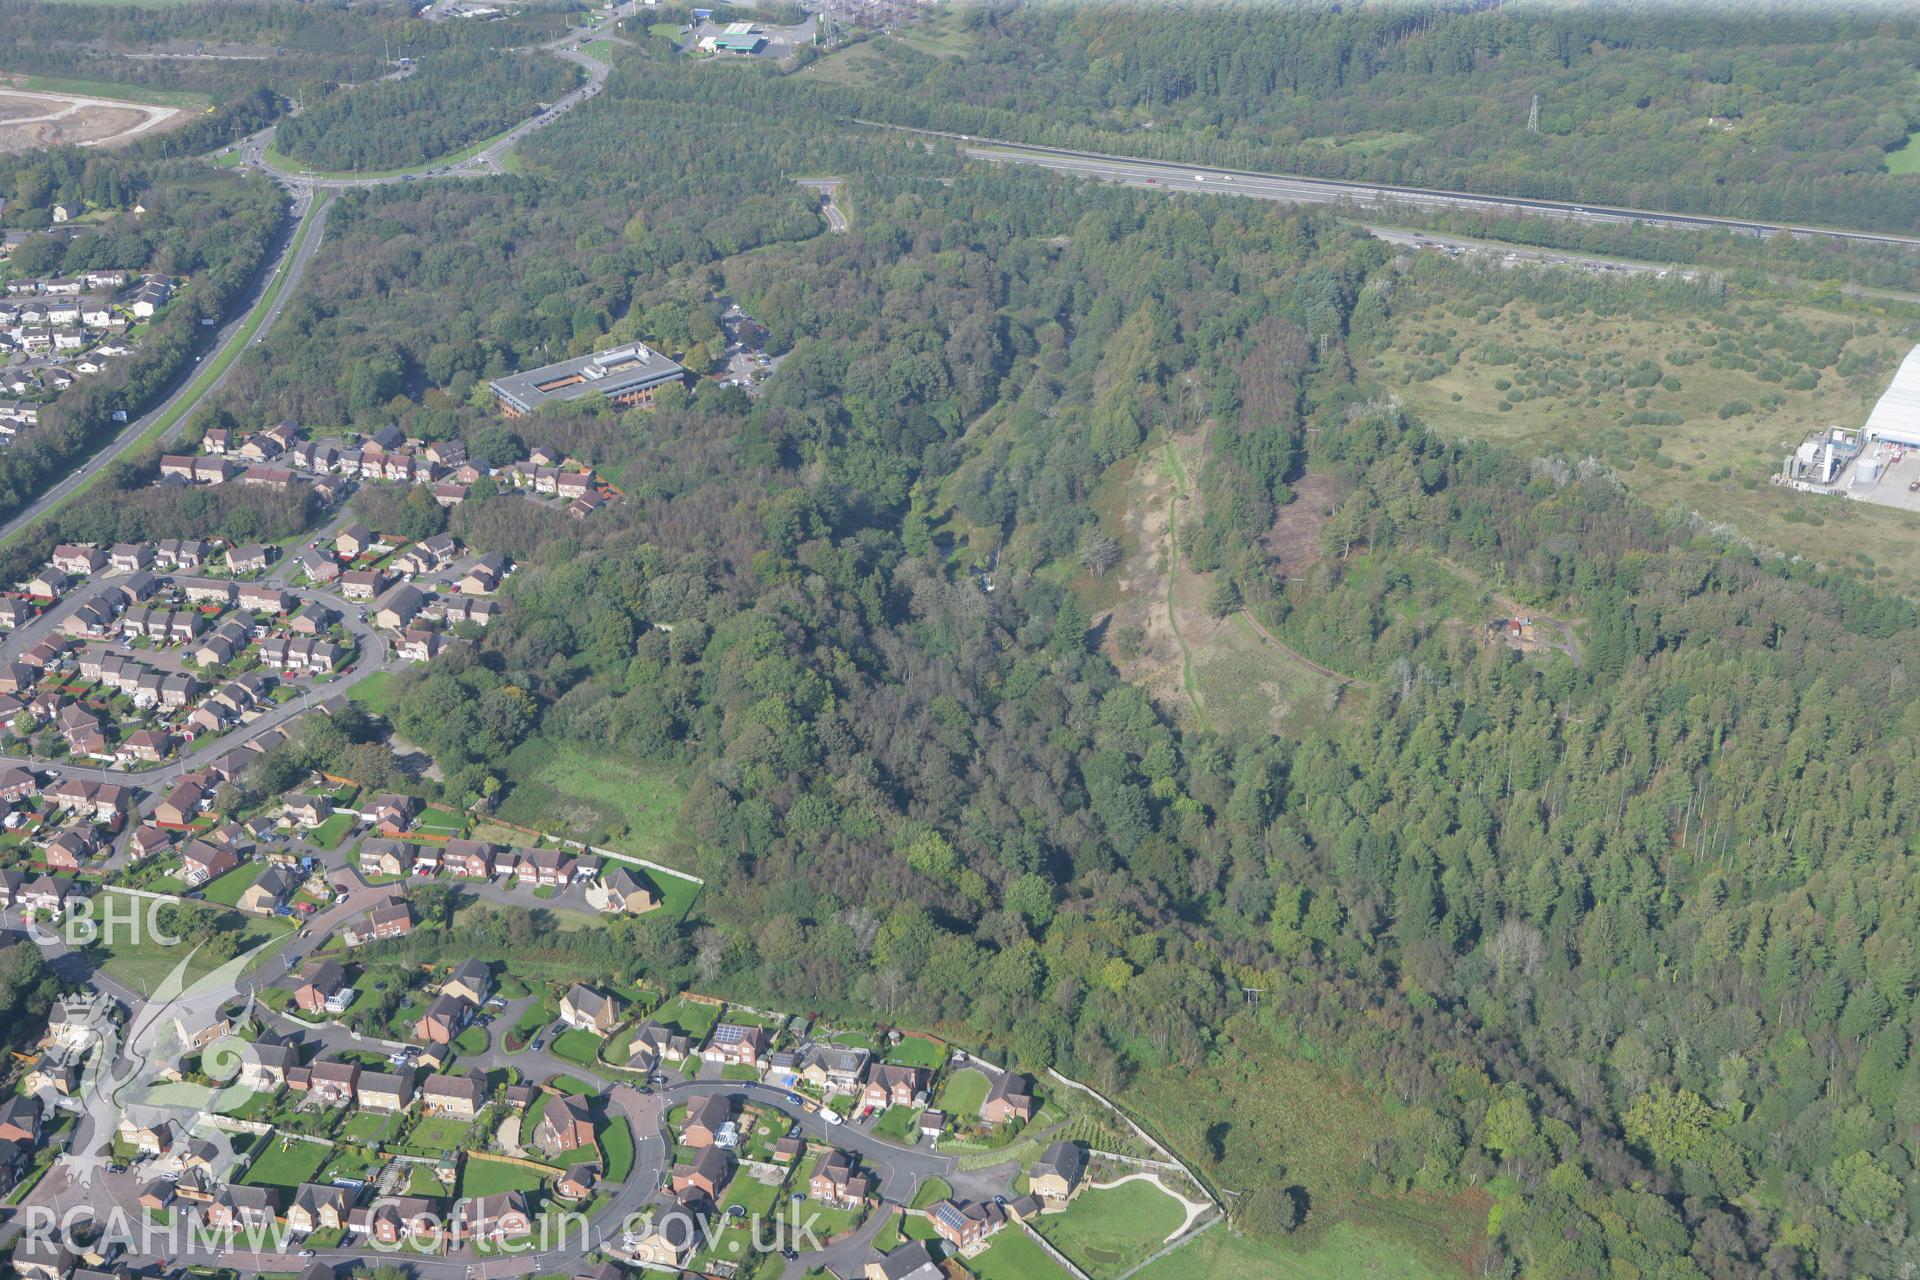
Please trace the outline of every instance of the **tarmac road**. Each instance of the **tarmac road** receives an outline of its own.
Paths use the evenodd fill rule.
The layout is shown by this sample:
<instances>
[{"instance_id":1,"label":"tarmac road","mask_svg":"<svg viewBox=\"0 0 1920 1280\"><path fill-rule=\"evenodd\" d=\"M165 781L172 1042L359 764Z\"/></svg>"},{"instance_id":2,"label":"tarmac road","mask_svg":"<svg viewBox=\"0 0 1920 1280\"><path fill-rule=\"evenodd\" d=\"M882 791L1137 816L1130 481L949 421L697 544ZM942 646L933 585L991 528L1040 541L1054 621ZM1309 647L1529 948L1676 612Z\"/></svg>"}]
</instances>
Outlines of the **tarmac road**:
<instances>
[{"instance_id":1,"label":"tarmac road","mask_svg":"<svg viewBox=\"0 0 1920 1280\"><path fill-rule=\"evenodd\" d=\"M1600 223L1635 223L1689 229L1724 229L1762 237L1785 231L1799 238L1823 238L1920 248L1920 237L1832 228L1773 223L1614 206L1334 180L1141 159L1036 146L856 119L854 123L958 141L966 157L997 162L1027 164L1098 179L1189 192L1205 191L1301 203L1337 203L1382 210L1409 205L1446 208L1472 212L1521 213Z\"/></svg>"},{"instance_id":2,"label":"tarmac road","mask_svg":"<svg viewBox=\"0 0 1920 1280\"><path fill-rule=\"evenodd\" d=\"M322 239L327 211L326 202L315 212L313 224L299 252L287 261L309 196L296 192L292 217L282 232L272 261L259 274L254 290L220 331L214 345L176 378L174 388L158 406L131 422L100 451L47 490L22 512L0 525L0 543L5 541L60 505L101 470L135 447L142 435L164 414L184 403L187 408L165 438L175 440L184 429L192 407L218 390L233 370L231 365L196 395L191 389L206 360L214 359L240 341L240 331L261 296L286 265L286 278L273 304L263 319L258 333L264 335L293 296L297 282L312 259Z\"/></svg>"}]
</instances>

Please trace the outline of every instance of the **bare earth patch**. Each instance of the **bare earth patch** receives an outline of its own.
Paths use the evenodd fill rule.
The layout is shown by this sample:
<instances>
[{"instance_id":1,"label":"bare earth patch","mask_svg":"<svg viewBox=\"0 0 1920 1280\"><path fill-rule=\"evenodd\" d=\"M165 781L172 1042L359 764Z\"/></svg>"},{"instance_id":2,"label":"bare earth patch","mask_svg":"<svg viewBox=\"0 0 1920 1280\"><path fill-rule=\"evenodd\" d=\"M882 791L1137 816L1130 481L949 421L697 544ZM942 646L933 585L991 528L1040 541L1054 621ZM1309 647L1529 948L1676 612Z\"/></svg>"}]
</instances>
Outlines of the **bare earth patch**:
<instances>
[{"instance_id":1,"label":"bare earth patch","mask_svg":"<svg viewBox=\"0 0 1920 1280\"><path fill-rule=\"evenodd\" d=\"M0 153L16 152L57 145L108 146L124 144L156 131L177 127L189 120L191 114L181 108L92 98L81 95L32 91L0 86Z\"/></svg>"}]
</instances>

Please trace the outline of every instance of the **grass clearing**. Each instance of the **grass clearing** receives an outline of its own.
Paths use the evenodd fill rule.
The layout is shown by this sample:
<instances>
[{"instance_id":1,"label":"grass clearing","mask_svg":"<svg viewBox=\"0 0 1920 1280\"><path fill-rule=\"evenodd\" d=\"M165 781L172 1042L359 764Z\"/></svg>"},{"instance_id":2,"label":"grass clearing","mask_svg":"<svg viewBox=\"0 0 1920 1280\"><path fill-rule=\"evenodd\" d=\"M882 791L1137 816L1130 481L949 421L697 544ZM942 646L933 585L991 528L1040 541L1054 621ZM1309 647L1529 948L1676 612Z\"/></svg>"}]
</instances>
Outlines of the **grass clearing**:
<instances>
[{"instance_id":1,"label":"grass clearing","mask_svg":"<svg viewBox=\"0 0 1920 1280\"><path fill-rule=\"evenodd\" d=\"M972 1068L964 1068L950 1074L940 1086L934 1106L952 1118L976 1117L990 1090L990 1083L984 1073Z\"/></svg>"},{"instance_id":2,"label":"grass clearing","mask_svg":"<svg viewBox=\"0 0 1920 1280\"><path fill-rule=\"evenodd\" d=\"M684 789L678 766L629 762L536 738L519 746L507 757L505 773L514 786L498 811L502 820L539 829L556 830L574 838L642 856L656 857L675 843L676 824Z\"/></svg>"},{"instance_id":3,"label":"grass clearing","mask_svg":"<svg viewBox=\"0 0 1920 1280\"><path fill-rule=\"evenodd\" d=\"M950 1183L940 1177L929 1177L920 1183L916 1189L909 1206L916 1211L930 1208L937 1203L952 1196L953 1190Z\"/></svg>"},{"instance_id":4,"label":"grass clearing","mask_svg":"<svg viewBox=\"0 0 1920 1280\"><path fill-rule=\"evenodd\" d=\"M1416 1124L1417 1115L1390 1116L1369 1088L1289 1051L1285 1030L1243 1014L1232 1019L1203 1069L1164 1069L1143 1073L1118 1099L1132 1113L1151 1117L1162 1139L1201 1174L1228 1188L1252 1185L1278 1165L1305 1190L1312 1208L1290 1249L1308 1253L1343 1224L1360 1236L1380 1240L1443 1272L1455 1265L1450 1259L1469 1255L1484 1232L1489 1202L1483 1190L1464 1191L1448 1199L1415 1195L1384 1197L1371 1191L1374 1170L1366 1154L1380 1138L1411 1140L1399 1124ZM1177 1268L1161 1275L1197 1274Z\"/></svg>"},{"instance_id":5,"label":"grass clearing","mask_svg":"<svg viewBox=\"0 0 1920 1280\"><path fill-rule=\"evenodd\" d=\"M681 994L671 999L654 1014L655 1019L682 1032L697 1042L705 1039L720 1017L721 1007L692 1000Z\"/></svg>"},{"instance_id":6,"label":"grass clearing","mask_svg":"<svg viewBox=\"0 0 1920 1280\"><path fill-rule=\"evenodd\" d=\"M183 981L189 984L226 963L211 956L204 948L193 949L190 956L187 948L162 944L142 930L139 937L95 946L89 952L99 958L101 968L112 977L144 995L153 993L173 970L184 962ZM256 918L220 911L239 924L241 952L280 938L295 926L283 918ZM208 911L221 909L182 904L186 909Z\"/></svg>"},{"instance_id":7,"label":"grass clearing","mask_svg":"<svg viewBox=\"0 0 1920 1280\"><path fill-rule=\"evenodd\" d=\"M420 1119L408 1136L407 1145L428 1150L446 1150L459 1146L465 1138L471 1126L471 1121L451 1116L431 1116Z\"/></svg>"},{"instance_id":8,"label":"grass clearing","mask_svg":"<svg viewBox=\"0 0 1920 1280\"><path fill-rule=\"evenodd\" d=\"M391 689L392 671L376 671L368 674L352 686L347 695L350 701L358 702L374 714L385 716L390 710L393 699Z\"/></svg>"},{"instance_id":9,"label":"grass clearing","mask_svg":"<svg viewBox=\"0 0 1920 1280\"><path fill-rule=\"evenodd\" d=\"M212 881L202 891L203 898L208 902L232 908L244 892L258 881L265 871L268 865L265 861L258 860L242 865Z\"/></svg>"},{"instance_id":10,"label":"grass clearing","mask_svg":"<svg viewBox=\"0 0 1920 1280\"><path fill-rule=\"evenodd\" d=\"M1435 1264L1394 1240L1342 1222L1303 1248L1292 1242L1272 1245L1241 1236L1219 1226L1193 1237L1191 1242L1137 1273L1138 1280L1184 1280L1195 1275L1215 1280L1456 1280L1460 1273L1456 1266Z\"/></svg>"},{"instance_id":11,"label":"grass clearing","mask_svg":"<svg viewBox=\"0 0 1920 1280\"><path fill-rule=\"evenodd\" d=\"M1721 305L1683 306L1663 300L1659 281L1620 287L1624 301L1615 309L1537 304L1489 293L1486 306L1461 301L1449 282L1432 291L1414 290L1401 302L1388 354L1371 356L1373 372L1395 389L1409 410L1440 434L1601 459L1656 512L1677 509L1731 525L1747 540L1833 566L1863 556L1886 571L1882 583L1909 594L1920 591L1920 563L1910 553L1917 524L1910 512L1783 489L1770 480L1808 431L1862 423L1910 346L1889 324L1852 311L1730 297Z\"/></svg>"},{"instance_id":12,"label":"grass clearing","mask_svg":"<svg viewBox=\"0 0 1920 1280\"><path fill-rule=\"evenodd\" d=\"M612 1114L597 1136L605 1162L605 1178L612 1182L624 1181L632 1172L635 1154L634 1138L630 1126L623 1116Z\"/></svg>"},{"instance_id":13,"label":"grass clearing","mask_svg":"<svg viewBox=\"0 0 1920 1280\"><path fill-rule=\"evenodd\" d=\"M1036 1226L1053 1245L1096 1280L1109 1280L1149 1257L1186 1219L1181 1205L1151 1182L1136 1181L1105 1189L1083 1191L1062 1214L1043 1215Z\"/></svg>"}]
</instances>

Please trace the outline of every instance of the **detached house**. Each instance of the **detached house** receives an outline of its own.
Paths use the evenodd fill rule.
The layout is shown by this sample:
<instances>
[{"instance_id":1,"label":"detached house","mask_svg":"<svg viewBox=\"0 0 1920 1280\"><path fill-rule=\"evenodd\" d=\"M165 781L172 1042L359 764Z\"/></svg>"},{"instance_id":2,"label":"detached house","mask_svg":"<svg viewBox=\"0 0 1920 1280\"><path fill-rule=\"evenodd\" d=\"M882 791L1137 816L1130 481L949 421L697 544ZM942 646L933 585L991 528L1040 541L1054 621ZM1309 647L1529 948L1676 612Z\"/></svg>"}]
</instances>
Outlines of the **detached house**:
<instances>
[{"instance_id":1,"label":"detached house","mask_svg":"<svg viewBox=\"0 0 1920 1280\"><path fill-rule=\"evenodd\" d=\"M809 1194L816 1200L835 1207L852 1208L862 1205L872 1190L872 1180L860 1171L853 1156L846 1151L835 1149L817 1164L809 1182Z\"/></svg>"},{"instance_id":2,"label":"detached house","mask_svg":"<svg viewBox=\"0 0 1920 1280\"><path fill-rule=\"evenodd\" d=\"M723 1127L731 1123L732 1111L730 1100L724 1095L713 1094L697 1097L688 1103L681 1131L681 1144L690 1148L703 1148L711 1146Z\"/></svg>"},{"instance_id":3,"label":"detached house","mask_svg":"<svg viewBox=\"0 0 1920 1280\"><path fill-rule=\"evenodd\" d=\"M423 1105L433 1113L471 1120L484 1106L487 1097L484 1078L474 1071L462 1074L431 1074L425 1081L420 1094Z\"/></svg>"},{"instance_id":4,"label":"detached house","mask_svg":"<svg viewBox=\"0 0 1920 1280\"><path fill-rule=\"evenodd\" d=\"M352 990L343 967L333 960L317 960L309 963L301 973L294 991L294 1001L299 1008L309 1013L342 1012L351 999Z\"/></svg>"},{"instance_id":5,"label":"detached house","mask_svg":"<svg viewBox=\"0 0 1920 1280\"><path fill-rule=\"evenodd\" d=\"M452 1042L465 1027L475 1007L461 996L443 992L435 998L415 1024L413 1034L415 1039L432 1044L447 1044Z\"/></svg>"},{"instance_id":6,"label":"detached house","mask_svg":"<svg viewBox=\"0 0 1920 1280\"><path fill-rule=\"evenodd\" d=\"M917 1096L923 1093L926 1087L926 1073L920 1068L882 1063L873 1066L862 1097L863 1105L877 1109L913 1104Z\"/></svg>"},{"instance_id":7,"label":"detached house","mask_svg":"<svg viewBox=\"0 0 1920 1280\"><path fill-rule=\"evenodd\" d=\"M981 1108L981 1116L988 1124L999 1125L1015 1119L1025 1122L1031 1121L1037 1110L1037 1104L1026 1077L1009 1072L996 1078Z\"/></svg>"},{"instance_id":8,"label":"detached house","mask_svg":"<svg viewBox=\"0 0 1920 1280\"><path fill-rule=\"evenodd\" d=\"M592 1146L594 1142L594 1128L587 1099L578 1095L570 1097L551 1097L535 1130L535 1143L550 1157L556 1157L564 1152Z\"/></svg>"},{"instance_id":9,"label":"detached house","mask_svg":"<svg viewBox=\"0 0 1920 1280\"><path fill-rule=\"evenodd\" d=\"M706 1061L723 1065L756 1066L765 1058L771 1039L770 1033L764 1027L722 1023L716 1026L708 1043L702 1051L702 1058Z\"/></svg>"},{"instance_id":10,"label":"detached house","mask_svg":"<svg viewBox=\"0 0 1920 1280\"><path fill-rule=\"evenodd\" d=\"M582 984L575 984L564 994L560 1007L560 1017L568 1026L591 1031L600 1036L608 1035L618 1022L618 1005L613 997Z\"/></svg>"}]
</instances>

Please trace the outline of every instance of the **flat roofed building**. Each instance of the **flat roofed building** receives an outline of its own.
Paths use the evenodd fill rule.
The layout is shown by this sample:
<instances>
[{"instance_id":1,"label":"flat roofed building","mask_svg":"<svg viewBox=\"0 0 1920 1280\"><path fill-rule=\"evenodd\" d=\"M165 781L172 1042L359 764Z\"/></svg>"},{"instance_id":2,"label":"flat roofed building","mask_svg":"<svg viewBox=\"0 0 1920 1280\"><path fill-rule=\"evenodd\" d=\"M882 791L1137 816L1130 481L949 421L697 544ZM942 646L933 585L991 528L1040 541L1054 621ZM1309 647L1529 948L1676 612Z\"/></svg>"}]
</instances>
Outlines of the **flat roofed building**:
<instances>
[{"instance_id":1,"label":"flat roofed building","mask_svg":"<svg viewBox=\"0 0 1920 1280\"><path fill-rule=\"evenodd\" d=\"M657 388L684 378L684 367L642 344L634 343L622 347L558 362L491 381L490 388L498 405L509 418L533 413L540 405L551 401L568 402L599 392L620 407L650 404Z\"/></svg>"}]
</instances>

